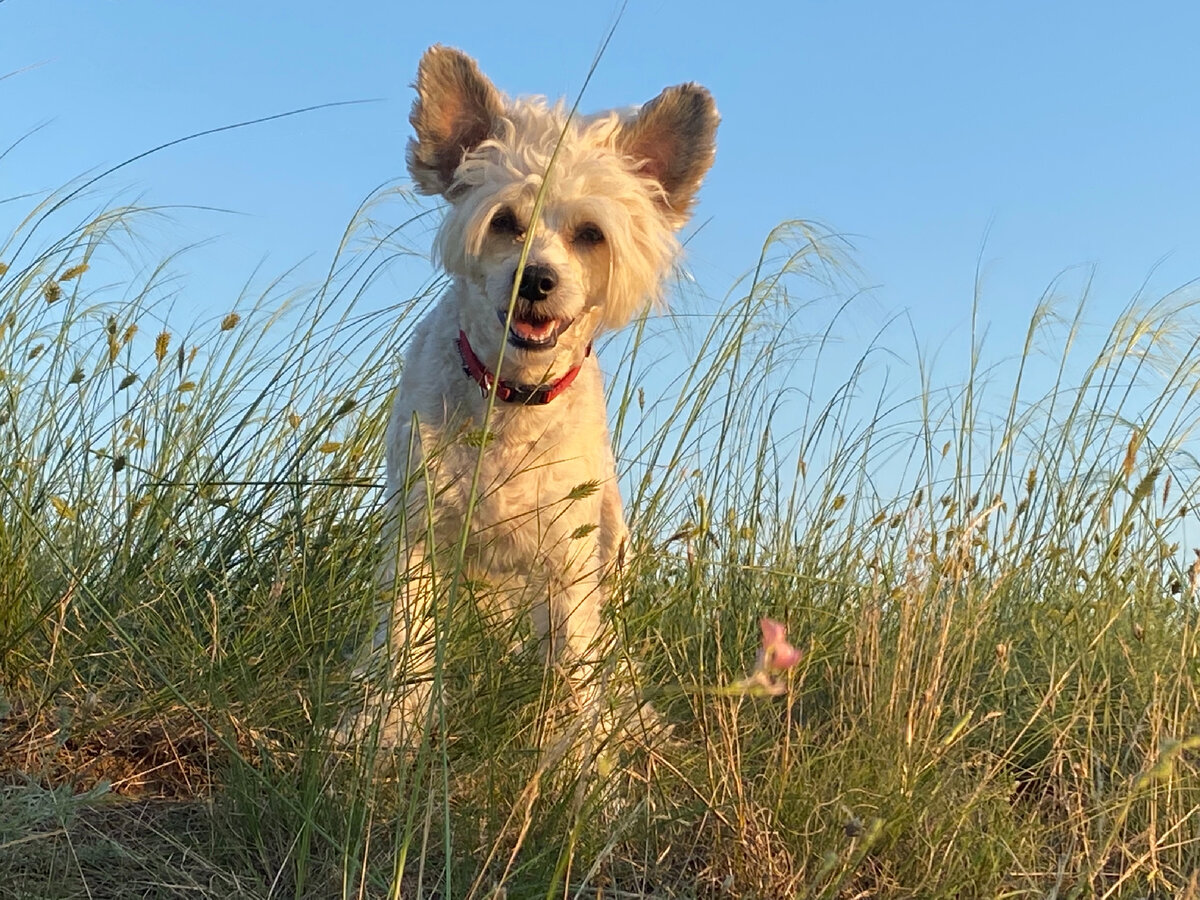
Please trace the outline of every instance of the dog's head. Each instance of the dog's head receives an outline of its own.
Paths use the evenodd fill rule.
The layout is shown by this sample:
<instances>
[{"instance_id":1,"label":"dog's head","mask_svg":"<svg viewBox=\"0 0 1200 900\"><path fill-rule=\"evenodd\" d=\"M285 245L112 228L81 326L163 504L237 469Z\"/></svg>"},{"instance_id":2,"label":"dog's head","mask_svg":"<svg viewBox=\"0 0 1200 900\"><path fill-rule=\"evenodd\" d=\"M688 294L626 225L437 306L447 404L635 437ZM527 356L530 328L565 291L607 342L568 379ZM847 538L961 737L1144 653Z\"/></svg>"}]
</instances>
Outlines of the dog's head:
<instances>
[{"instance_id":1,"label":"dog's head","mask_svg":"<svg viewBox=\"0 0 1200 900\"><path fill-rule=\"evenodd\" d=\"M662 282L679 250L676 232L687 221L697 189L712 162L718 116L710 93L694 83L669 88L633 114L606 113L570 121L562 102L550 107L542 98L509 100L486 79L471 58L454 49L434 45L420 61L411 120L416 136L408 144L408 168L420 191L444 196L450 205L436 244L442 264L459 284L460 322L480 357L491 365L506 340L504 377L534 382L577 363L597 332L621 327L660 296ZM518 293L509 329L504 331L514 284ZM544 180L547 184L535 218L535 203ZM527 245L524 269L516 275Z\"/></svg>"}]
</instances>

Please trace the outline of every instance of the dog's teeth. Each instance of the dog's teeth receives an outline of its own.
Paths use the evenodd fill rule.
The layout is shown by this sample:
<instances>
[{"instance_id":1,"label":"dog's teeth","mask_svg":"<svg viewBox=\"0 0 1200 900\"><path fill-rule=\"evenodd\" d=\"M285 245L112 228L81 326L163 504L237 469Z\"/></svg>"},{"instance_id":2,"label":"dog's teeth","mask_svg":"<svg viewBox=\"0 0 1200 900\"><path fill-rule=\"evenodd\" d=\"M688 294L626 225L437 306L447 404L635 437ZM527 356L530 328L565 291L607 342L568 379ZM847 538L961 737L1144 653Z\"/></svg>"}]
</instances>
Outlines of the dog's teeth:
<instances>
[{"instance_id":1,"label":"dog's teeth","mask_svg":"<svg viewBox=\"0 0 1200 900\"><path fill-rule=\"evenodd\" d=\"M512 330L517 336L527 340L542 340L548 337L553 331L555 324L553 320L538 323L534 323L518 320L514 320L511 324Z\"/></svg>"}]
</instances>

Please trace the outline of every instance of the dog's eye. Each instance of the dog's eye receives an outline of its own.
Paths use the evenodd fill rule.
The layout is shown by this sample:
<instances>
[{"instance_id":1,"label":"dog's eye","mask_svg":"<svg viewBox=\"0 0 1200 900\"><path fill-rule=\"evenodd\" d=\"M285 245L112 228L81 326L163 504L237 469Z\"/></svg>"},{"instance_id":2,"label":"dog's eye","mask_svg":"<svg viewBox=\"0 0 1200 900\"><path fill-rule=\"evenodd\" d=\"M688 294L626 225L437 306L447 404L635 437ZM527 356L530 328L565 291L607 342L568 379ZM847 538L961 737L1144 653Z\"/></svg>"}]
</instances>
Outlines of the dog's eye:
<instances>
[{"instance_id":1,"label":"dog's eye","mask_svg":"<svg viewBox=\"0 0 1200 900\"><path fill-rule=\"evenodd\" d=\"M514 236L519 236L522 230L520 227L515 214L511 209L505 207L495 213L492 218L490 224L490 229L493 233Z\"/></svg>"},{"instance_id":2,"label":"dog's eye","mask_svg":"<svg viewBox=\"0 0 1200 900\"><path fill-rule=\"evenodd\" d=\"M592 223L587 223L577 227L574 238L575 242L586 244L599 244L604 242L605 238L603 233L599 227Z\"/></svg>"}]
</instances>

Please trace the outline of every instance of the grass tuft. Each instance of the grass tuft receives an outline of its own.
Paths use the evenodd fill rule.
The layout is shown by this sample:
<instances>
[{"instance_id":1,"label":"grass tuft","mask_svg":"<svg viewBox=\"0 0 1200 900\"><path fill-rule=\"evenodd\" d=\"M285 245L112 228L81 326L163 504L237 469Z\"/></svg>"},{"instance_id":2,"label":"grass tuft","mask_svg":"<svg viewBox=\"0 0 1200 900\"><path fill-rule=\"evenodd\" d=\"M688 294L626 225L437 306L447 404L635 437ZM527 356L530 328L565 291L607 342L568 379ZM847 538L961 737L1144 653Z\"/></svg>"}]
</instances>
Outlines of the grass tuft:
<instances>
[{"instance_id":1,"label":"grass tuft","mask_svg":"<svg viewBox=\"0 0 1200 900\"><path fill-rule=\"evenodd\" d=\"M751 274L716 302L681 284L673 318L644 321L600 350L611 377L614 435L633 533L621 608L612 612L641 689L666 725L643 747L589 746L590 729L576 722L578 748L560 750L564 684L469 605L445 630L441 676L449 696L406 753L331 740L356 691L347 658L372 624L380 528L382 429L405 335L440 287L433 281L404 303L371 312L393 261L410 254L401 228L380 229L399 198L386 190L363 205L318 286L288 292L281 280L230 300L211 322L185 323L173 312L184 255L145 267L137 233L155 211L127 208L80 214L80 196L47 198L0 248L0 892L15 897L498 897L502 896L793 897L1196 896L1200 854L1198 567L1180 543L1197 505L1195 297L1133 302L1098 341L1088 335L1086 284L1075 303L1043 298L1016 358L993 366L973 335L962 382L944 386L920 352L906 371L886 324L855 354L862 317L843 277L846 247L807 222L775 230ZM751 677L764 615L785 622L801 661L762 691ZM43 236L67 211L79 217L55 239Z\"/></svg>"}]
</instances>

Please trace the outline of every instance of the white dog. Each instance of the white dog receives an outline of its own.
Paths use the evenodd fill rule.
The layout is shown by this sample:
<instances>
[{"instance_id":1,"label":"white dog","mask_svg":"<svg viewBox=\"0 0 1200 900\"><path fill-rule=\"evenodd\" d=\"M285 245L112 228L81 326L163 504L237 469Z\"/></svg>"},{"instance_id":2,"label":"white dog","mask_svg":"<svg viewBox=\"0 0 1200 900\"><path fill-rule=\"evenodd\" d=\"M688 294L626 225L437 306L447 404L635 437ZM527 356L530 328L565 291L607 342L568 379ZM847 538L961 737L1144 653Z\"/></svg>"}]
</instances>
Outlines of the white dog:
<instances>
[{"instance_id":1,"label":"white dog","mask_svg":"<svg viewBox=\"0 0 1200 900\"><path fill-rule=\"evenodd\" d=\"M483 76L473 59L454 49L434 45L419 63L407 164L418 190L449 202L435 248L452 284L417 327L407 352L387 435L388 490L392 505L383 582L390 603L374 643L409 686L398 711L388 718L389 742L428 704L434 620L445 611L451 585L470 579L487 615L501 620L527 615L548 656L571 664L575 688L586 685L589 663L608 645L604 614L608 573L618 564L627 538L606 421L602 374L592 348L599 334L622 327L656 300L680 249L677 236L713 157L718 115L709 92L693 83L668 88L634 115L611 113L572 119L561 102L551 107L543 98L508 99Z\"/></svg>"}]
</instances>

